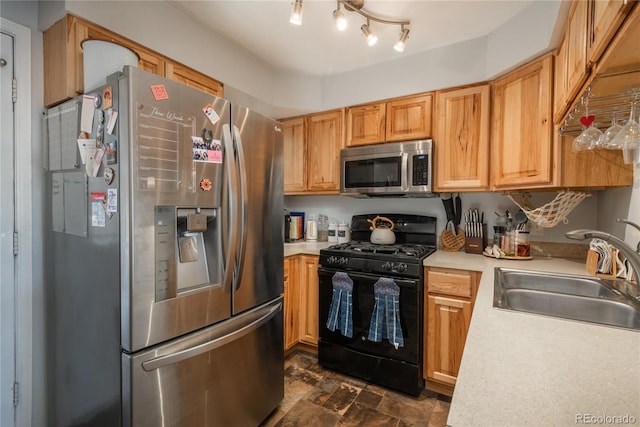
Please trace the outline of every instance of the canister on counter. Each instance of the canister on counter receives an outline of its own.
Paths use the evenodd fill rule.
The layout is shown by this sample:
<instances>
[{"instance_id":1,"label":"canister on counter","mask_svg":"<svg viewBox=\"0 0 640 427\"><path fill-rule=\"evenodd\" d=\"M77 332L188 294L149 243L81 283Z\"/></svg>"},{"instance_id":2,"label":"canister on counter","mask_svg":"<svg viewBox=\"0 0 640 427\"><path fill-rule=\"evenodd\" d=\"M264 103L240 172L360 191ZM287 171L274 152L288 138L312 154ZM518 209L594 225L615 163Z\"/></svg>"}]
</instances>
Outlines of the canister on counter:
<instances>
[{"instance_id":1,"label":"canister on counter","mask_svg":"<svg viewBox=\"0 0 640 427\"><path fill-rule=\"evenodd\" d=\"M333 243L337 243L338 241L338 227L337 223L333 222L331 222L328 226L328 242Z\"/></svg>"},{"instance_id":2,"label":"canister on counter","mask_svg":"<svg viewBox=\"0 0 640 427\"><path fill-rule=\"evenodd\" d=\"M345 243L350 241L350 232L349 227L347 223L341 222L338 226L337 235L338 235L337 239L338 243Z\"/></svg>"}]
</instances>

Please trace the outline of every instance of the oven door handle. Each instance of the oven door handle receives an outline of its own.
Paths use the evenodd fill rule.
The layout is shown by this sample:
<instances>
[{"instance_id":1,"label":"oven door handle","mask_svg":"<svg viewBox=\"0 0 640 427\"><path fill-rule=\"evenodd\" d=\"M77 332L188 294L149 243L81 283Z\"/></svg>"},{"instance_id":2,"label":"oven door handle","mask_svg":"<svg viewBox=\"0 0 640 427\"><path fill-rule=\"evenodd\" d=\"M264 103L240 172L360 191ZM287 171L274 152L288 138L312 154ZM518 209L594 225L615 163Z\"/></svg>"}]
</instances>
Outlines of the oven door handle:
<instances>
[{"instance_id":1,"label":"oven door handle","mask_svg":"<svg viewBox=\"0 0 640 427\"><path fill-rule=\"evenodd\" d=\"M417 278L400 278L389 276L383 274L367 273L360 273L348 271L340 270L336 270L330 269L323 267L318 267L318 273L326 273L331 276L337 272L342 272L347 273L349 277L353 279L374 280L384 277L390 278L396 282L399 286L415 286L420 280Z\"/></svg>"}]
</instances>

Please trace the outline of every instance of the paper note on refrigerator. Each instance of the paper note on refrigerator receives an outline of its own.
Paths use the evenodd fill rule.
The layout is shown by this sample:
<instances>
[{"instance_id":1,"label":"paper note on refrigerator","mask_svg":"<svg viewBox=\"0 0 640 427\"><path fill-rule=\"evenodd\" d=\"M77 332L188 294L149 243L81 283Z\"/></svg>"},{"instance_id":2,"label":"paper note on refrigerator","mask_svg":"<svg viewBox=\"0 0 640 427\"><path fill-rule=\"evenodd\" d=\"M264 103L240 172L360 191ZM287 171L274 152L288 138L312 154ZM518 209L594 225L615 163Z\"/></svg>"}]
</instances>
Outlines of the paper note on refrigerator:
<instances>
[{"instance_id":1,"label":"paper note on refrigerator","mask_svg":"<svg viewBox=\"0 0 640 427\"><path fill-rule=\"evenodd\" d=\"M88 95L83 95L82 99L81 116L81 131L86 132L90 135L92 133L94 113L95 109L95 97Z\"/></svg>"}]
</instances>

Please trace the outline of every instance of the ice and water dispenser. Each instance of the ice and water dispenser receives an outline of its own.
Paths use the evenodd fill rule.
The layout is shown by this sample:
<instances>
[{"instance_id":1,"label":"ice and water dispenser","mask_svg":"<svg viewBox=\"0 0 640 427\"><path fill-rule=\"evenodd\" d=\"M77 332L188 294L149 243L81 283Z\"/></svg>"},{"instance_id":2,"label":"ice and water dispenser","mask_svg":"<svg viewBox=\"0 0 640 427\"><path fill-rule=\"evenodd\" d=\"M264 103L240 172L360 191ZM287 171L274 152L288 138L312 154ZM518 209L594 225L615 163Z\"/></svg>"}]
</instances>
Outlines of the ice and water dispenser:
<instances>
[{"instance_id":1,"label":"ice and water dispenser","mask_svg":"<svg viewBox=\"0 0 640 427\"><path fill-rule=\"evenodd\" d=\"M156 296L156 301L173 298L183 293L199 289L206 286L219 285L221 280L222 258L220 219L219 208L184 208L156 206L155 211Z\"/></svg>"}]
</instances>

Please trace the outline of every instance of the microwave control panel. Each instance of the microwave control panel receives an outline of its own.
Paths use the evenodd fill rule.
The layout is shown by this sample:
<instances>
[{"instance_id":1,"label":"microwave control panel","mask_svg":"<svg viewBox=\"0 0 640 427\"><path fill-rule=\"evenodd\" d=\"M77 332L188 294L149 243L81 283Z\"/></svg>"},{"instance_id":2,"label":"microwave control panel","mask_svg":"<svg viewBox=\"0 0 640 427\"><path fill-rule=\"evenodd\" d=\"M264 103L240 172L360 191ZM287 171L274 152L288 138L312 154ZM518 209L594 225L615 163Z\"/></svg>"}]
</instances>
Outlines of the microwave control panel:
<instances>
[{"instance_id":1,"label":"microwave control panel","mask_svg":"<svg viewBox=\"0 0 640 427\"><path fill-rule=\"evenodd\" d=\"M412 186L425 186L429 184L428 179L429 168L428 159L428 155L423 154L419 155L413 155L413 179Z\"/></svg>"}]
</instances>

